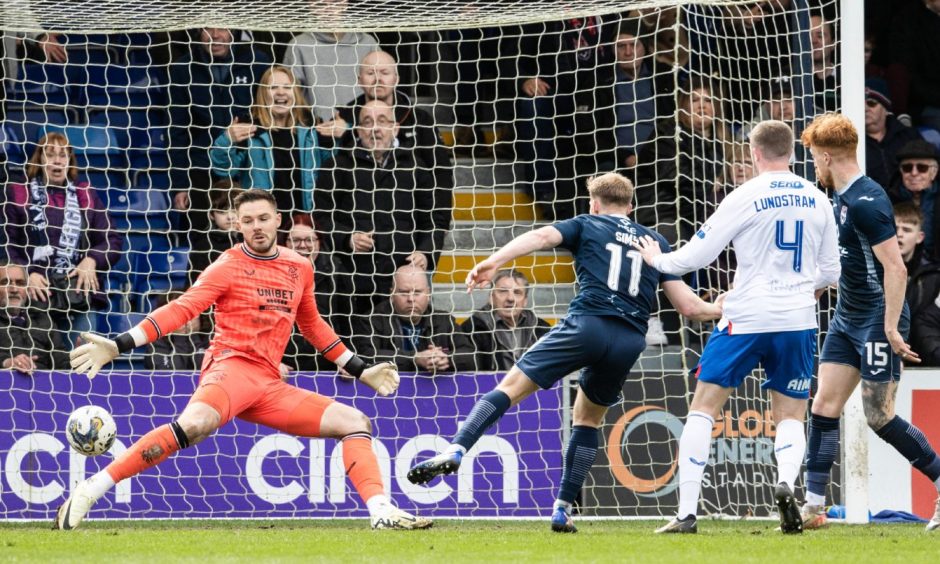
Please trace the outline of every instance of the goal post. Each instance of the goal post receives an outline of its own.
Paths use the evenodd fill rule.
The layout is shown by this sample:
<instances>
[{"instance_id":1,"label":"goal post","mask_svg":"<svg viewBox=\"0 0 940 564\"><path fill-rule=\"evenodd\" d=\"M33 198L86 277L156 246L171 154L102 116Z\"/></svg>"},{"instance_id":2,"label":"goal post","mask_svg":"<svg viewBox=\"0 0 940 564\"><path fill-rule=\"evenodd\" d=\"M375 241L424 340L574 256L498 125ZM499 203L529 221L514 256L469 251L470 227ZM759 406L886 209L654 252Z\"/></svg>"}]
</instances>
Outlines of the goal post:
<instances>
[{"instance_id":1,"label":"goal post","mask_svg":"<svg viewBox=\"0 0 940 564\"><path fill-rule=\"evenodd\" d=\"M847 0L700 1L544 0L394 2L389 0L177 1L90 0L59 5L35 0L3 0L4 98L0 145L7 182L2 241L5 257L49 278L93 256L100 289L88 303L50 301L50 342L70 342L82 328L114 336L190 285L217 253L238 243L227 216L234 187L272 189L286 223L281 242L310 257L317 271L318 307L357 350L391 349L403 359L430 340L448 353L449 367L431 373L413 362L395 399L377 399L343 378L296 340L284 354L293 382L355 406L372 418L380 464L389 494L403 507L445 517L536 517L549 510L560 476L576 380L530 397L493 428L457 476L424 487L404 479L409 464L445 446L478 399L545 329L563 318L577 290L572 258L566 251L539 252L512 265L526 279L524 331L502 320L514 312L489 291L465 292L464 280L472 266L521 233L586 210L585 180L598 172L621 171L636 183L636 220L658 230L674 245L688 240L726 194L754 174L746 144L748 131L761 119L785 119L799 133L815 113L845 109L859 125L861 12ZM69 375L49 344L35 347L45 366L30 379L0 371L0 424L13 431L0 437L0 519L48 518L71 486L111 458L85 459L69 452L61 428L72 409L91 403L109 409L118 424L117 451L178 415L191 393L212 325L211 313L158 347L125 355L92 382ZM292 437L240 421L108 495L92 517L345 517L365 514L342 475L341 451L331 441ZM693 370L713 325L685 321L661 298L644 353L604 423L598 458L578 502L582 515L616 518L668 517L677 507L676 450L694 385ZM730 400L715 425L701 514L743 517L773 515L774 427L757 371ZM428 262L434 324L403 327L396 319L392 272L415 252ZM388 110L396 129L389 146L376 153L357 98L397 91ZM734 255L725 252L716 264L686 278L700 295L713 297L730 286ZM381 48L397 61L397 79L381 84L384 59L361 68L363 58ZM850 505L862 493L835 471L831 501ZM63 139L76 170L46 165ZM273 95L268 82L278 76L296 79L298 89ZM351 245L353 233L373 232L375 242L366 255ZM795 171L813 177L808 154L795 146ZM825 28L821 44L811 41L813 26ZM858 465L847 447L842 467Z\"/></svg>"}]
</instances>

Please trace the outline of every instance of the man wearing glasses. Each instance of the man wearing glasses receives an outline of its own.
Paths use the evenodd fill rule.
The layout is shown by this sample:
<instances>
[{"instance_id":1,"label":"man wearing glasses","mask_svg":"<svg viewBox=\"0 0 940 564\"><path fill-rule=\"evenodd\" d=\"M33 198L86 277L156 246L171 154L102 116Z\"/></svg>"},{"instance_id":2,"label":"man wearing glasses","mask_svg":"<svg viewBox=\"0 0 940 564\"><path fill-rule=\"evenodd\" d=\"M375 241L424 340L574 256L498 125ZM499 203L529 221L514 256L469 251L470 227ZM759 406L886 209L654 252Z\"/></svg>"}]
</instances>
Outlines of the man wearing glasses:
<instances>
[{"instance_id":1,"label":"man wearing glasses","mask_svg":"<svg viewBox=\"0 0 940 564\"><path fill-rule=\"evenodd\" d=\"M936 196L937 192L936 179L938 171L938 158L936 148L929 142L918 139L904 145L897 153L899 176L899 182L888 190L889 195L894 203L911 202L919 208L923 217L921 228L925 235L923 246L926 256L935 260L937 253L937 230L940 226L936 220Z\"/></svg>"},{"instance_id":2,"label":"man wearing glasses","mask_svg":"<svg viewBox=\"0 0 940 564\"><path fill-rule=\"evenodd\" d=\"M2 369L11 370L27 375L32 375L35 370L66 369L69 365L68 347L59 332L53 331L51 319L46 312L29 307L26 294L27 276L25 267L15 264L0 264L0 365Z\"/></svg>"}]
</instances>

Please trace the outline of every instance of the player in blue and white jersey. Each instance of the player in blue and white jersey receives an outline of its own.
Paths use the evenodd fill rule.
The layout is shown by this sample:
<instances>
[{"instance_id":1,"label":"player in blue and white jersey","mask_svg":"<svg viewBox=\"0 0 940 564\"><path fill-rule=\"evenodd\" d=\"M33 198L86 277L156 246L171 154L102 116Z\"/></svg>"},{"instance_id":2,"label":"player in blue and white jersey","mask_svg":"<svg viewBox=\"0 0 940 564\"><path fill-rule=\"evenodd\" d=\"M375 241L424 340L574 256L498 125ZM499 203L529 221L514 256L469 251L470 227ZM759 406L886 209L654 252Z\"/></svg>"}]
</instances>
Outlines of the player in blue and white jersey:
<instances>
[{"instance_id":1,"label":"player in blue and white jersey","mask_svg":"<svg viewBox=\"0 0 940 564\"><path fill-rule=\"evenodd\" d=\"M830 113L816 118L802 135L802 143L811 151L820 184L833 191L833 212L838 224L842 269L835 315L831 322L820 357L819 386L813 403L807 454L807 497L802 512L805 529L825 526L824 502L832 465L839 450L839 419L847 399L861 380L864 412L869 426L879 437L891 445L940 489L940 460L921 430L895 414L895 399L903 362L918 363L919 359L906 342L910 324L910 313L905 302L906 270L896 236L896 227L890 200L882 187L862 173L856 158L858 135L849 119L839 114ZM927 526L927 531L940 529L940 502L938 498L935 514Z\"/></svg>"},{"instance_id":2,"label":"player in blue and white jersey","mask_svg":"<svg viewBox=\"0 0 940 564\"><path fill-rule=\"evenodd\" d=\"M802 533L802 521L793 494L806 446L803 422L808 400L816 343L816 292L836 282L840 268L836 229L827 196L809 181L790 172L789 163L794 147L794 133L785 122L769 120L759 123L749 135L752 158L759 175L731 192L686 246L665 255L653 240L643 238L638 246L647 262L665 274L678 275L704 268L732 243L738 264L733 286L724 299L723 317L709 339L696 371L698 382L679 444L679 510L676 518L656 531L660 533L697 533L696 514L705 467L708 461L713 423L732 392L760 364L767 374L761 388L770 390L773 417L776 425L775 451L779 478L775 493L783 533Z\"/></svg>"},{"instance_id":3,"label":"player in blue and white jersey","mask_svg":"<svg viewBox=\"0 0 940 564\"><path fill-rule=\"evenodd\" d=\"M569 307L568 315L525 353L494 390L484 395L475 405L446 452L414 466L407 476L412 483L422 484L439 475L456 472L466 451L509 409L539 389L547 389L572 372L580 370L580 390L574 403L571 435L565 450L563 476L550 523L554 532L577 532L571 518L571 507L595 459L598 443L598 431L608 407L621 401L621 389L640 353L644 350L648 320L656 302L656 293L660 286L679 313L697 320L717 319L721 314L720 306L702 301L678 277L663 275L646 265L633 247L640 237L654 238L664 251L670 248L659 234L630 220L634 189L630 180L611 172L589 180L590 215L583 215L520 235L474 268L466 278L469 290L487 285L503 264L533 252L561 247L572 252L580 291Z\"/></svg>"}]
</instances>

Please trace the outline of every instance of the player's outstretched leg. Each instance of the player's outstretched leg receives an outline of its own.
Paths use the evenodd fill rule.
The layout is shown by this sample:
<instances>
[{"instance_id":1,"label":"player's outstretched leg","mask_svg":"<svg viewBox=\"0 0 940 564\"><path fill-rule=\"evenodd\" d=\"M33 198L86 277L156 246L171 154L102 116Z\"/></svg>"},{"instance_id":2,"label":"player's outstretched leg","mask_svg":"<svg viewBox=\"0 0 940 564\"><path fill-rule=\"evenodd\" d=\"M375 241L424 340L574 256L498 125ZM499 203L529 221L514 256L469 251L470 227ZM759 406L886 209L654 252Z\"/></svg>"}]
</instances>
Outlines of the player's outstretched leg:
<instances>
[{"instance_id":1,"label":"player's outstretched leg","mask_svg":"<svg viewBox=\"0 0 940 564\"><path fill-rule=\"evenodd\" d=\"M69 530L77 528L99 498L118 482L135 475L166 460L173 453L188 446L190 442L180 422L177 421L154 429L136 442L103 470L78 484L67 500L58 510L54 525L54 529ZM200 430L197 442L213 431L218 425L218 414L212 411L215 416L214 424L211 420L211 414L207 414L210 418L208 430L204 433ZM180 421L185 419L181 416Z\"/></svg>"},{"instance_id":2,"label":"player's outstretched leg","mask_svg":"<svg viewBox=\"0 0 940 564\"><path fill-rule=\"evenodd\" d=\"M414 466L408 473L407 478L412 484L425 484L437 476L451 474L457 471L461 463L463 455L476 443L485 431L493 424L508 410L512 403L509 395L499 389L495 389L482 397L473 407L466 421L461 428L446 451Z\"/></svg>"},{"instance_id":3,"label":"player's outstretched leg","mask_svg":"<svg viewBox=\"0 0 940 564\"><path fill-rule=\"evenodd\" d=\"M680 440L678 465L680 488L679 510L676 518L654 531L659 534L670 533L680 533L693 534L697 532L697 509L705 467L708 459L714 418L705 412L693 410L689 412Z\"/></svg>"}]
</instances>

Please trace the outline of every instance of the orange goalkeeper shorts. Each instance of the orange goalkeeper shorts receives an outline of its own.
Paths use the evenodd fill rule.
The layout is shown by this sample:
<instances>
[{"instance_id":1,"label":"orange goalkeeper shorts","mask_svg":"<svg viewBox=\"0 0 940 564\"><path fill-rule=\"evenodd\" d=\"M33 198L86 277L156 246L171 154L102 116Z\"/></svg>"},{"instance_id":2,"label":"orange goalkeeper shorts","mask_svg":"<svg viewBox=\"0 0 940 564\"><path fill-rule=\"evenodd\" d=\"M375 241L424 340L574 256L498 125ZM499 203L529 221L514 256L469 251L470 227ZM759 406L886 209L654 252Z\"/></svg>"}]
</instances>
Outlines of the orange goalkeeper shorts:
<instances>
[{"instance_id":1,"label":"orange goalkeeper shorts","mask_svg":"<svg viewBox=\"0 0 940 564\"><path fill-rule=\"evenodd\" d=\"M297 436L319 437L321 419L326 409L335 401L331 398L287 384L269 367L242 357L228 357L223 359L206 358L198 386L191 398L190 403L201 402L213 407L221 416L220 427L236 417Z\"/></svg>"}]
</instances>

